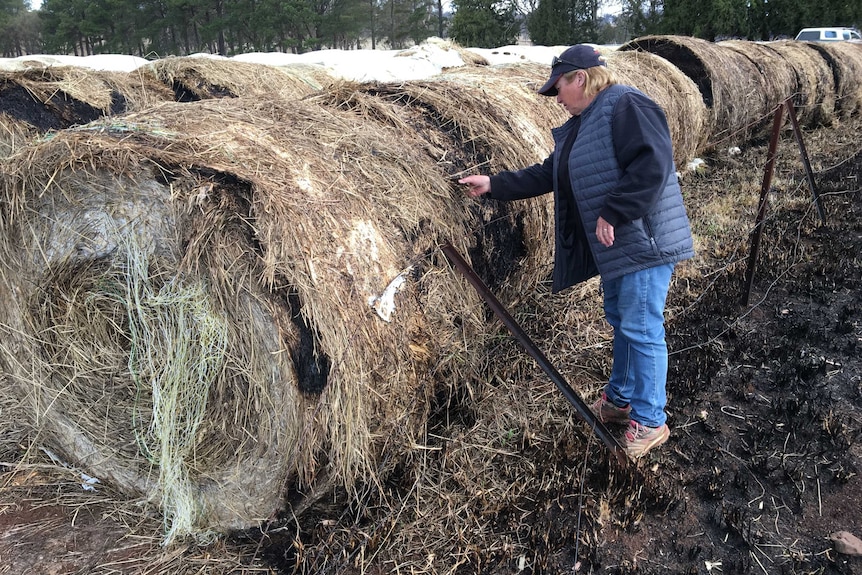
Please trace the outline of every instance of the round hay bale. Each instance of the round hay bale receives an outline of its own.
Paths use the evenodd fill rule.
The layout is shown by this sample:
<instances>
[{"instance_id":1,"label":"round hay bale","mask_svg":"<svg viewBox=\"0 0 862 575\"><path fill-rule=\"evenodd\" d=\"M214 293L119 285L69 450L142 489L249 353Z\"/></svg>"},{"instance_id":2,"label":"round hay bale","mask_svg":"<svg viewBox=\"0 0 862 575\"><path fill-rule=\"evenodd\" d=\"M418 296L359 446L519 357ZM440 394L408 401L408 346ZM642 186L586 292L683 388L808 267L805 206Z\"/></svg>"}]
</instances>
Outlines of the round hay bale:
<instances>
[{"instance_id":1,"label":"round hay bale","mask_svg":"<svg viewBox=\"0 0 862 575\"><path fill-rule=\"evenodd\" d=\"M774 110L780 106L789 98L797 98L797 83L795 71L789 62L767 44L740 40L726 40L718 43L718 46L732 50L749 59L754 64L758 71L762 90L766 100L766 110Z\"/></svg>"},{"instance_id":2,"label":"round hay bale","mask_svg":"<svg viewBox=\"0 0 862 575\"><path fill-rule=\"evenodd\" d=\"M649 96L661 106L667 117L674 148L674 157L677 166L684 166L697 155L706 144L709 135L705 127L707 120L707 109L695 83L678 68L665 59L652 53L639 51L613 51L604 54L609 68L613 70L620 82L637 88Z\"/></svg>"},{"instance_id":3,"label":"round hay bale","mask_svg":"<svg viewBox=\"0 0 862 575\"><path fill-rule=\"evenodd\" d=\"M829 66L817 50L809 43L790 40L768 42L768 47L776 52L790 64L796 76L796 96L794 104L799 122L806 126L829 125L833 121L836 99L835 82Z\"/></svg>"},{"instance_id":4,"label":"round hay bale","mask_svg":"<svg viewBox=\"0 0 862 575\"><path fill-rule=\"evenodd\" d=\"M772 118L759 79L760 75L752 61L736 52L699 38L679 36L647 36L633 40L620 47L620 51L638 50L652 53L667 59L695 82L710 113L706 126L709 134L708 145L713 146L730 141L746 140L752 132L757 130Z\"/></svg>"},{"instance_id":5,"label":"round hay bale","mask_svg":"<svg viewBox=\"0 0 862 575\"><path fill-rule=\"evenodd\" d=\"M831 68L834 80L836 98L835 111L841 117L845 118L854 114L862 108L862 44L855 42L838 42L830 43L810 42L810 46L819 52Z\"/></svg>"},{"instance_id":6,"label":"round hay bale","mask_svg":"<svg viewBox=\"0 0 862 575\"><path fill-rule=\"evenodd\" d=\"M146 73L152 74L172 90L176 101L185 102L216 98L233 98L243 96L262 96L288 98L300 98L319 90L326 82L327 73L319 67L297 64L279 67L205 55L171 57L158 60L146 66Z\"/></svg>"},{"instance_id":7,"label":"round hay bale","mask_svg":"<svg viewBox=\"0 0 862 575\"><path fill-rule=\"evenodd\" d=\"M459 379L480 323L478 298L437 261L436 245L449 240L464 254L476 223L433 162L412 145L411 137L343 112L303 102L256 98L175 103L84 127L65 130L18 155L19 163L3 175L0 312L2 391L32 401L31 422L42 438L69 461L130 495L158 502L165 516L167 540L186 534L255 526L284 506L287 486L300 493L318 493L330 485L380 481L403 453L417 445L435 385Z\"/></svg>"},{"instance_id":8,"label":"round hay bale","mask_svg":"<svg viewBox=\"0 0 862 575\"><path fill-rule=\"evenodd\" d=\"M544 160L553 147L550 129L565 122L566 114L552 99L539 96L535 90L543 81L548 67L534 64L457 68L426 80L400 83L351 84L342 83L315 97L327 105L351 109L362 117L373 118L393 126L400 132L417 134L429 158L454 179L472 173L490 173L521 168ZM477 249L472 255L477 272L494 290L505 288L504 298L530 290L536 282L545 280L551 270L553 242L553 205L551 195L510 203L483 199L470 205L483 225ZM515 272L503 262L516 262L520 268Z\"/></svg>"},{"instance_id":9,"label":"round hay bale","mask_svg":"<svg viewBox=\"0 0 862 575\"><path fill-rule=\"evenodd\" d=\"M529 63L503 65L453 69L431 79L428 84L440 85L434 96L427 96L428 103L469 130L468 139L475 141L478 137L484 140L489 149L497 148L502 155L494 160L500 164L494 169L519 169L536 161L545 160L553 145L549 131L565 122L569 117L554 99L538 95L536 91L546 80L548 67ZM471 108L462 110L458 104L467 104ZM480 113L483 100L485 113ZM423 87L417 87L417 94L421 93ZM498 124L496 129L488 123Z\"/></svg>"}]
</instances>

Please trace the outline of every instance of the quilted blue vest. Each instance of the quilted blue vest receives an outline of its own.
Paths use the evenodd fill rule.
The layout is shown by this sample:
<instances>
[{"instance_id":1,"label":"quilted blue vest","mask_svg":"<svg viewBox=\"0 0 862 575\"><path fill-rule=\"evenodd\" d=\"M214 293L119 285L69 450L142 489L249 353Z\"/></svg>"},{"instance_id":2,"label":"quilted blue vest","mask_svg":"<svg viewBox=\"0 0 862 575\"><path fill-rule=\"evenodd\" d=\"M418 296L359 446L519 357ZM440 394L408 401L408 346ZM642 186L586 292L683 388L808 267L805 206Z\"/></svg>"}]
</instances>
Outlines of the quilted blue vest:
<instances>
[{"instance_id":1,"label":"quilted blue vest","mask_svg":"<svg viewBox=\"0 0 862 575\"><path fill-rule=\"evenodd\" d=\"M670 170L664 190L649 214L642 218L620 224L615 229L615 243L609 248L603 246L595 236L596 223L607 194L615 188L621 176L613 144L611 119L614 108L621 95L636 89L625 85L612 85L598 93L594 101L581 115L581 124L568 161L569 174L575 199L589 240L590 248L600 275L605 280L614 279L626 274L659 265L678 262L693 257L693 241L675 169ZM555 146L554 166L559 165L561 151L570 127L568 123L552 130ZM578 277L564 285L558 285L560 263L558 259L555 269L554 290L558 291L590 277ZM555 250L556 258L567 257L565 253ZM555 189L559 189L556 183L558 171L554 168Z\"/></svg>"}]
</instances>

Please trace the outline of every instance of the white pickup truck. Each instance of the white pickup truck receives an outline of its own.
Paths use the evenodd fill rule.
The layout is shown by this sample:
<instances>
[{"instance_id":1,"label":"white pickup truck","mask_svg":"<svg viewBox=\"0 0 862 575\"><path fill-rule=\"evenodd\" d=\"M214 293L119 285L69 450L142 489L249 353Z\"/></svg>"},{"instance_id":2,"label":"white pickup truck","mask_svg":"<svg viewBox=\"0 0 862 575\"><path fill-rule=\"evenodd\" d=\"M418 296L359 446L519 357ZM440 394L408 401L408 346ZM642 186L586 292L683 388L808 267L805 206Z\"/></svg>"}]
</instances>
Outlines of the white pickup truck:
<instances>
[{"instance_id":1,"label":"white pickup truck","mask_svg":"<svg viewBox=\"0 0 862 575\"><path fill-rule=\"evenodd\" d=\"M816 27L814 28L805 28L800 31L795 39L799 41L813 41L822 42L845 41L862 41L862 34L857 30L853 28L841 27Z\"/></svg>"}]
</instances>

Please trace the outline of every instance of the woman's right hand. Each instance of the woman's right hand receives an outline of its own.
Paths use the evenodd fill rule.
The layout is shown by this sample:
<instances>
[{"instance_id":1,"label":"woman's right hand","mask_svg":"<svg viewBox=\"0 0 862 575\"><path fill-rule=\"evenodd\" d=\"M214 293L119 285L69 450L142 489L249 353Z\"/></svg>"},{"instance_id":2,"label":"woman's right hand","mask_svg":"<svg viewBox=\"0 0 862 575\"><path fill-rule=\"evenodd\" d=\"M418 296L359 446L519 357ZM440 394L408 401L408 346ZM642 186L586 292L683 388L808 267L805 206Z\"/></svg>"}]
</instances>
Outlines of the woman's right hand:
<instances>
[{"instance_id":1,"label":"woman's right hand","mask_svg":"<svg viewBox=\"0 0 862 575\"><path fill-rule=\"evenodd\" d=\"M489 192L490 192L490 178L486 175L470 175L472 176L467 176L458 180L459 183L469 186L467 193L472 197L477 197Z\"/></svg>"}]
</instances>

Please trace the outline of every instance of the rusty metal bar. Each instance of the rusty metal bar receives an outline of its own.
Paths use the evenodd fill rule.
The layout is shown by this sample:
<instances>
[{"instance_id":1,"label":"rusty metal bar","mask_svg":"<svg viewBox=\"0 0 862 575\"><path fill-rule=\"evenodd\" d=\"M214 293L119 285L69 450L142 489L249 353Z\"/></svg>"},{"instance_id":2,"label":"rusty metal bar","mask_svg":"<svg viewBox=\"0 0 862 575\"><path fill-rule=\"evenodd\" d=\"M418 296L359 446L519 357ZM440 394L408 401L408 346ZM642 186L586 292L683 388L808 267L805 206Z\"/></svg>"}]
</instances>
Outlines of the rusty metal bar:
<instances>
[{"instance_id":1,"label":"rusty metal bar","mask_svg":"<svg viewBox=\"0 0 862 575\"><path fill-rule=\"evenodd\" d=\"M791 99L787 99L785 103L792 126L794 135L800 151L802 161L804 166L809 187L822 225L826 224L825 214L815 182L813 173L802 134L798 122L794 106Z\"/></svg>"},{"instance_id":2,"label":"rusty metal bar","mask_svg":"<svg viewBox=\"0 0 862 575\"><path fill-rule=\"evenodd\" d=\"M477 291L495 314L499 318L525 349L538 363L597 436L609 449L621 465L625 466L627 462L625 451L601 421L597 419L590 409L528 336L453 246L447 244L441 247L443 252L450 261Z\"/></svg>"},{"instance_id":3,"label":"rusty metal bar","mask_svg":"<svg viewBox=\"0 0 862 575\"><path fill-rule=\"evenodd\" d=\"M750 250L745 276L743 294L741 300L742 305L748 305L750 298L757 258L762 232L768 196L771 185L774 168L779 135L783 119L784 103L775 109L775 112L772 131L768 149L767 162L765 167L755 225L752 235Z\"/></svg>"}]
</instances>

